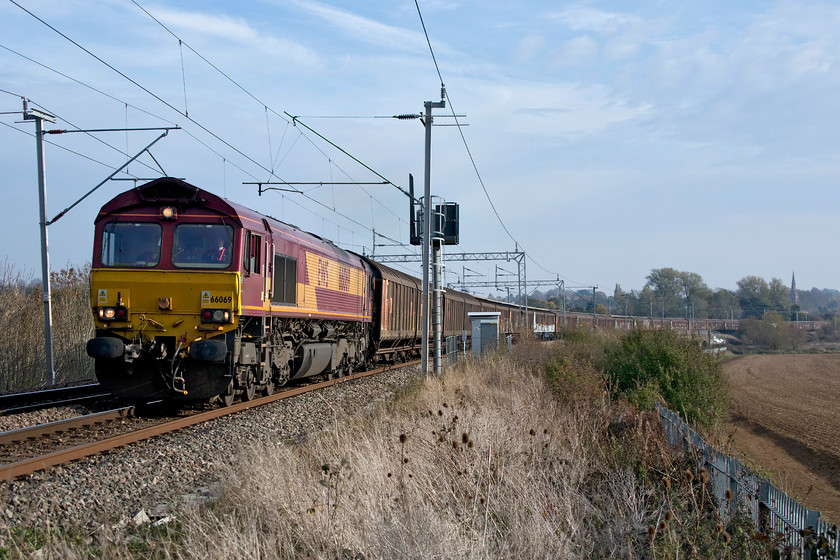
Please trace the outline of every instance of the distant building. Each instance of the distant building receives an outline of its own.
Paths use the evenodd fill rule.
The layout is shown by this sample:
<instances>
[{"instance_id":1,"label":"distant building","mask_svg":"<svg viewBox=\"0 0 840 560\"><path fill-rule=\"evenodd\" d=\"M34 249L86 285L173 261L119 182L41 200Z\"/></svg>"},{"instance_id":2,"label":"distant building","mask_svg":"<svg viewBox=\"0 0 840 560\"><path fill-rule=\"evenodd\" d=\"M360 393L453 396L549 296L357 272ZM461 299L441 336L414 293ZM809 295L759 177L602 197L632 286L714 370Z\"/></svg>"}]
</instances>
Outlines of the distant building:
<instances>
[{"instance_id":1,"label":"distant building","mask_svg":"<svg viewBox=\"0 0 840 560\"><path fill-rule=\"evenodd\" d=\"M790 292L789 297L793 305L797 307L799 306L799 302L798 293L796 289L795 274L795 270L792 274L792 278Z\"/></svg>"}]
</instances>

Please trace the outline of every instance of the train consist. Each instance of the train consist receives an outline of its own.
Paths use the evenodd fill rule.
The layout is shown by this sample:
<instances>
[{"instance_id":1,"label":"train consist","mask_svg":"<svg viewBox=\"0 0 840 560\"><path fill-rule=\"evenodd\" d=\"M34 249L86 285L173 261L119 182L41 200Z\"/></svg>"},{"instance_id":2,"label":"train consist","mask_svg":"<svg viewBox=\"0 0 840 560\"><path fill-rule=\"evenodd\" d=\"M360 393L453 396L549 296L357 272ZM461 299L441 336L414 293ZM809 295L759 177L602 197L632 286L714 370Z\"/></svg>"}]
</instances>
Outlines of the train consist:
<instances>
[{"instance_id":1,"label":"train consist","mask_svg":"<svg viewBox=\"0 0 840 560\"><path fill-rule=\"evenodd\" d=\"M173 178L160 178L118 195L103 206L96 219L91 276L91 298L96 330L86 349L95 360L96 377L110 392L134 399L219 399L229 406L237 395L249 401L259 392L268 393L291 380L318 375L341 376L380 362L397 361L419 356L422 285L419 279L339 248L328 241ZM449 290L444 297L444 336L453 336L469 330L468 312L499 311L501 332L508 333L532 330L548 333L555 331L558 315L548 310L529 310L527 315L518 307Z\"/></svg>"},{"instance_id":2,"label":"train consist","mask_svg":"<svg viewBox=\"0 0 840 560\"><path fill-rule=\"evenodd\" d=\"M597 315L593 318L592 313L572 312L565 313L557 312L557 326L563 325L572 328L592 328L594 323L596 329L633 329L637 328L656 329L661 328L684 332L692 332L696 333L712 331L721 332L739 330L739 320L711 319L690 319L647 317L615 315Z\"/></svg>"},{"instance_id":3,"label":"train consist","mask_svg":"<svg viewBox=\"0 0 840 560\"><path fill-rule=\"evenodd\" d=\"M422 284L417 278L341 249L328 241L176 179L163 177L118 195L102 207L96 219L91 276L91 302L97 332L87 343L87 353L94 358L97 378L109 391L132 399L219 400L228 405L240 394L246 401L293 380L318 375L336 377L383 362L402 361L420 356ZM443 336L458 336L470 331L469 312L498 312L501 334L532 333L541 338L552 338L561 326L584 328L658 328L720 330L733 327L724 320L691 321L569 313L522 307L447 289L443 301Z\"/></svg>"}]
</instances>

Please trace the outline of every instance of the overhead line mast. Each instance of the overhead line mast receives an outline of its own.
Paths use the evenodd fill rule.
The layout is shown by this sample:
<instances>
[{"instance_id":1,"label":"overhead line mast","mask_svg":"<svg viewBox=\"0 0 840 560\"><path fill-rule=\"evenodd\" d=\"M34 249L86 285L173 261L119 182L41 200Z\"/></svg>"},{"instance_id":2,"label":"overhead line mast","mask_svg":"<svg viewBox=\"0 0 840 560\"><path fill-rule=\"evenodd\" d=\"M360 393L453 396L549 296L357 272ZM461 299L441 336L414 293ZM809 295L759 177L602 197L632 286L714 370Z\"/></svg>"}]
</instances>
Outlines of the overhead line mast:
<instances>
[{"instance_id":1,"label":"overhead line mast","mask_svg":"<svg viewBox=\"0 0 840 560\"><path fill-rule=\"evenodd\" d=\"M46 209L46 199L43 120L54 123L56 118L54 115L28 107L27 99L23 98L23 120L34 120L36 128L36 138L39 204L39 217L42 265L42 298L44 306L44 323L46 374L46 381L48 385L55 385L55 375L53 359L53 346L49 257Z\"/></svg>"}]
</instances>

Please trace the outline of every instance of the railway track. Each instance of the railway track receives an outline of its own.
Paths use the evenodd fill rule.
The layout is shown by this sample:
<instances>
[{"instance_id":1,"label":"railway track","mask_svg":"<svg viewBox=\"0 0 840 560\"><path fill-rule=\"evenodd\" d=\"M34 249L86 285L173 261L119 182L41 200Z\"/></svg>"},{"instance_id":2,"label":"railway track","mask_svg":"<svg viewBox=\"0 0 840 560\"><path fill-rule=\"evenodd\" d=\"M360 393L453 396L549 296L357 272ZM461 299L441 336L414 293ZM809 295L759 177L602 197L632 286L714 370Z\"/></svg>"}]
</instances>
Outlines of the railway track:
<instances>
[{"instance_id":1,"label":"railway track","mask_svg":"<svg viewBox=\"0 0 840 560\"><path fill-rule=\"evenodd\" d=\"M0 395L0 416L17 414L61 406L90 403L112 397L102 389L98 383L90 383L90 384L28 392Z\"/></svg>"},{"instance_id":2,"label":"railway track","mask_svg":"<svg viewBox=\"0 0 840 560\"><path fill-rule=\"evenodd\" d=\"M389 366L352 374L346 377L279 389L272 395L204 411L184 410L176 417L135 417L133 406L0 433L0 480L9 481L41 470L112 450L127 445L172 432L283 399L376 374L397 367L416 365L420 361L414 361L394 366Z\"/></svg>"}]
</instances>

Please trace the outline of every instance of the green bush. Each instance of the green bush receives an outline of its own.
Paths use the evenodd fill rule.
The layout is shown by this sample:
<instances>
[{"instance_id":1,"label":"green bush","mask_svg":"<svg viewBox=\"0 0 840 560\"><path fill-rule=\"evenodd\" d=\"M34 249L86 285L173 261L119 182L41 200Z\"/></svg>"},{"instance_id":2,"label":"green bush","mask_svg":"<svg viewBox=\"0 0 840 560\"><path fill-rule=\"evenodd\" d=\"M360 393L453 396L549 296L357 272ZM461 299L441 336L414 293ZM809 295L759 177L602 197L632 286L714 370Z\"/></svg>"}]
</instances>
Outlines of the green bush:
<instances>
[{"instance_id":1,"label":"green bush","mask_svg":"<svg viewBox=\"0 0 840 560\"><path fill-rule=\"evenodd\" d=\"M646 409L652 408L657 399L661 398L667 407L680 412L687 420L705 428L716 428L724 419L728 406L728 392L721 368L715 357L704 352L701 344L698 340L678 335L670 330L632 330L607 351L607 363L606 370L612 385L613 395L627 399L639 408Z\"/></svg>"},{"instance_id":2,"label":"green bush","mask_svg":"<svg viewBox=\"0 0 840 560\"><path fill-rule=\"evenodd\" d=\"M745 319L740 322L740 332L742 339L751 344L764 347L772 351L789 351L798 349L806 341L806 333L788 321L784 320L780 314L775 312L769 312L761 319Z\"/></svg>"}]
</instances>

